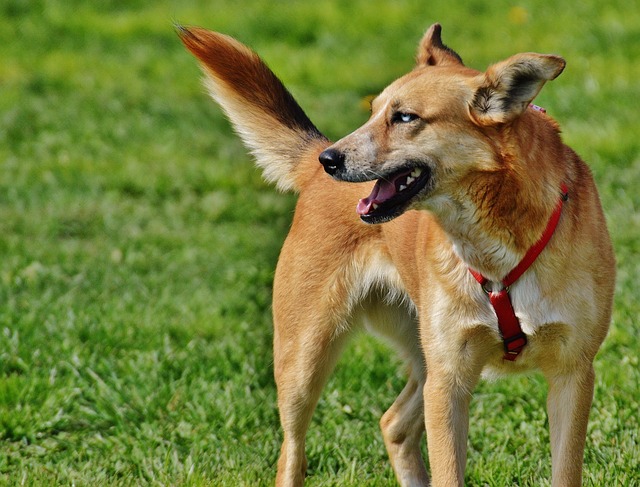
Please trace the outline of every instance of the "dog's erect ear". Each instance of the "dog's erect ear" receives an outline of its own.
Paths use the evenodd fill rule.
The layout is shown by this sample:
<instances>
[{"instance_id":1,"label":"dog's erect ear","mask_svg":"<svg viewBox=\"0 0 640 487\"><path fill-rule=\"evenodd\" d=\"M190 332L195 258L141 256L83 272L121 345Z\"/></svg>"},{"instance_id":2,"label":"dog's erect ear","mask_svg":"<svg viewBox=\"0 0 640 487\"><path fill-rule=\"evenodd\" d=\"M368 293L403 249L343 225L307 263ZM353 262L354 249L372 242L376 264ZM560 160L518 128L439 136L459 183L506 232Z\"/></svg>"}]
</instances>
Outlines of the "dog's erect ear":
<instances>
[{"instance_id":1,"label":"dog's erect ear","mask_svg":"<svg viewBox=\"0 0 640 487\"><path fill-rule=\"evenodd\" d=\"M558 56L532 53L525 53L513 56L490 67L483 75L479 76L479 85L470 106L471 116L481 125L491 125L509 122L521 115L539 92L546 81L555 79L563 70L566 64L564 59Z\"/></svg>"},{"instance_id":2,"label":"dog's erect ear","mask_svg":"<svg viewBox=\"0 0 640 487\"><path fill-rule=\"evenodd\" d=\"M427 65L431 66L440 65L463 65L462 60L457 53L443 44L441 38L441 25L436 23L429 28L423 37L418 48L417 59L417 65Z\"/></svg>"}]
</instances>

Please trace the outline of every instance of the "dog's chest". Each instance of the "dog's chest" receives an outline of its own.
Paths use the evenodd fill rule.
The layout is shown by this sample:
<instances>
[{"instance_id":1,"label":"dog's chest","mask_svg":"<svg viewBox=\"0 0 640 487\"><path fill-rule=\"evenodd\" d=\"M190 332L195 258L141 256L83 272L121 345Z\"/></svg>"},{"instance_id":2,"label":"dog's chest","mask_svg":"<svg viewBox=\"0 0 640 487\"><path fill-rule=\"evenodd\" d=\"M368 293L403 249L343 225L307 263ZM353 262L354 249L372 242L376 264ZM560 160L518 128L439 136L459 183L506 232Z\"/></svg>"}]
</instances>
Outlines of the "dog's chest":
<instances>
[{"instance_id":1,"label":"dog's chest","mask_svg":"<svg viewBox=\"0 0 640 487\"><path fill-rule=\"evenodd\" d=\"M576 331L593 320L597 313L592 286L585 282L565 283L561 290L542 283L534 273L527 273L509 289L509 296L516 316L524 333L530 337L539 335L546 326L562 325ZM415 299L421 321L434 330L436 334L449 335L480 327L490 329L497 343L501 340L498 319L487 295L480 284L467 275L468 271L464 268L457 276L445 285L432 281L423 286Z\"/></svg>"},{"instance_id":2,"label":"dog's chest","mask_svg":"<svg viewBox=\"0 0 640 487\"><path fill-rule=\"evenodd\" d=\"M509 292L512 304L516 315L525 334L530 335L535 335L539 330L543 326L550 323L559 323L572 324L575 314L571 313L566 304L566 300L558 296L551 296L543 290L537 278L532 275L528 276L524 275L520 280Z\"/></svg>"}]
</instances>

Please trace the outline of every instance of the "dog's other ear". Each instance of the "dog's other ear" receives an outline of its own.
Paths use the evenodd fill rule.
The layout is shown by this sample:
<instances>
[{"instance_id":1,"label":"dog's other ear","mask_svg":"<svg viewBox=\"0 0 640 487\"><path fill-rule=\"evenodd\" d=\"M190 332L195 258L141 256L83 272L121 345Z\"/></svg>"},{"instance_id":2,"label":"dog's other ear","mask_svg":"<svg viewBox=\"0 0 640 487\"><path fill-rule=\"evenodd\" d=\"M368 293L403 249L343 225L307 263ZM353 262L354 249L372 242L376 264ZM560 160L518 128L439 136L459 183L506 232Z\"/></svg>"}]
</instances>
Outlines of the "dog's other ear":
<instances>
[{"instance_id":1,"label":"dog's other ear","mask_svg":"<svg viewBox=\"0 0 640 487\"><path fill-rule=\"evenodd\" d=\"M426 65L432 66L439 65L463 65L462 59L457 53L442 43L441 36L441 25L435 22L427 31L424 35L419 45L417 56L417 66Z\"/></svg>"},{"instance_id":2,"label":"dog's other ear","mask_svg":"<svg viewBox=\"0 0 640 487\"><path fill-rule=\"evenodd\" d=\"M546 81L555 79L563 70L566 63L564 59L558 56L532 53L526 53L513 56L488 68L487 72L479 77L479 85L470 106L471 116L481 125L489 125L505 123L513 120L522 114L541 89Z\"/></svg>"}]
</instances>

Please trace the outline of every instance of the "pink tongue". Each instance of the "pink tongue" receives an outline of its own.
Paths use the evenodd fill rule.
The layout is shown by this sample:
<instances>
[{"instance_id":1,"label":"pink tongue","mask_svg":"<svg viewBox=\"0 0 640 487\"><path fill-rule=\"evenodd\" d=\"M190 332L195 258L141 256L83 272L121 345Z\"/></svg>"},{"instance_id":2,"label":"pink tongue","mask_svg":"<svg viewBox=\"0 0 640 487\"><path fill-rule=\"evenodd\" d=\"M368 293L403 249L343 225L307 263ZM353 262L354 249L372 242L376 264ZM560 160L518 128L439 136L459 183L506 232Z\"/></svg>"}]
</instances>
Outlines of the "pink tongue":
<instances>
[{"instance_id":1,"label":"pink tongue","mask_svg":"<svg viewBox=\"0 0 640 487\"><path fill-rule=\"evenodd\" d=\"M358 204L356 210L359 215L366 215L372 210L373 204L380 204L394 196L397 193L394 181L389 181L380 179L375 184L371 193L368 197L361 199Z\"/></svg>"}]
</instances>

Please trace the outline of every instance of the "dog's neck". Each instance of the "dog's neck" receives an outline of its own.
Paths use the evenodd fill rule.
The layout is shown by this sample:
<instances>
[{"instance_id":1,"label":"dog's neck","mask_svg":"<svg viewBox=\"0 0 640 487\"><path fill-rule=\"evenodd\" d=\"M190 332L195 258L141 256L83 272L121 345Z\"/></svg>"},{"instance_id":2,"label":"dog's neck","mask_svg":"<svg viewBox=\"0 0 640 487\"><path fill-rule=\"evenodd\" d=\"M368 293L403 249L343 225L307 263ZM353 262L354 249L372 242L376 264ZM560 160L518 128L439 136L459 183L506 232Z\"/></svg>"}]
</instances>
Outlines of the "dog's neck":
<instances>
[{"instance_id":1,"label":"dog's neck","mask_svg":"<svg viewBox=\"0 0 640 487\"><path fill-rule=\"evenodd\" d=\"M557 126L553 121L539 122L538 117L530 114L508 129L502 131L493 139L498 142L495 148L497 171L469 175L463 186L467 188L464 194L454 195L450 204L436 212L445 230L451 238L455 252L468 266L479 271L489 279L499 281L518 264L524 255L540 238L560 196L560 187L567 177L558 171L564 165L552 163L560 157L564 157L564 147Z\"/></svg>"},{"instance_id":2,"label":"dog's neck","mask_svg":"<svg viewBox=\"0 0 640 487\"><path fill-rule=\"evenodd\" d=\"M452 239L454 253L464 262L465 267L477 269L490 280L494 282L500 282L503 277L519 262L522 254L518 253L510 246L505 244L504 240L482 232L478 232L474 235L465 235L455 232L448 232Z\"/></svg>"},{"instance_id":3,"label":"dog's neck","mask_svg":"<svg viewBox=\"0 0 640 487\"><path fill-rule=\"evenodd\" d=\"M500 281L519 261L521 254L510 241L508 228L498 234L488 232L484 225L479 225L476 213L473 208L466 203L458 201L442 201L432 210L436 215L443 229L450 239L453 250L460 260L468 267L476 269L492 281Z\"/></svg>"},{"instance_id":4,"label":"dog's neck","mask_svg":"<svg viewBox=\"0 0 640 487\"><path fill-rule=\"evenodd\" d=\"M452 240L454 251L467 266L477 270L491 280L499 281L514 267L518 264L528 249L539 240L558 200L563 176L558 168L563 164L545 168L539 161L555 160L562 144L556 132L555 140L560 144L552 149L556 157L552 158L541 152L551 150L535 138L529 138L519 146L525 150L503 154L499 170L470 175L461 186L465 189L465 193L449 196L436 204L434 210L446 232ZM529 165L529 171L522 171L522 165ZM536 171L530 171L532 165Z\"/></svg>"},{"instance_id":5,"label":"dog's neck","mask_svg":"<svg viewBox=\"0 0 640 487\"><path fill-rule=\"evenodd\" d=\"M441 225L452 241L454 251L466 266L477 270L492 281L501 281L521 260L527 251L539 240L560 196L559 190L551 191L545 202L538 208L522 207L515 197L512 201L514 211L507 214L496 214L469 201L464 202L456 201L441 206L441 210L437 212Z\"/></svg>"}]
</instances>

